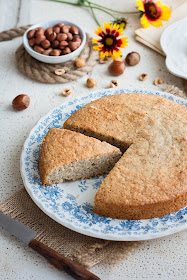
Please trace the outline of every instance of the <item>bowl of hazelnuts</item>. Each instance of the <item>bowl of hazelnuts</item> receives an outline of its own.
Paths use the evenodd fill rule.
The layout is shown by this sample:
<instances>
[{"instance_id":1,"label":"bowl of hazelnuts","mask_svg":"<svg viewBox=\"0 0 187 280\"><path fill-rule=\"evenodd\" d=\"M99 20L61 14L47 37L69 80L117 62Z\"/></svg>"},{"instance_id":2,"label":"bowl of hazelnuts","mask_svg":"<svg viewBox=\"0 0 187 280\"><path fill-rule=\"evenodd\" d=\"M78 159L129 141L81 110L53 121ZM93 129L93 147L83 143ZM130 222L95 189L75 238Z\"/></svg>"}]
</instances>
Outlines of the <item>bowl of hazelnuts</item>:
<instances>
[{"instance_id":1,"label":"bowl of hazelnuts","mask_svg":"<svg viewBox=\"0 0 187 280\"><path fill-rule=\"evenodd\" d=\"M62 63L71 60L80 54L80 53L84 47L86 40L86 35L82 28L76 24L65 20L53 20L45 22L39 23L30 27L23 35L23 43L25 48L30 55L36 59L42 62L47 63L53 63L51 64Z\"/></svg>"}]
</instances>

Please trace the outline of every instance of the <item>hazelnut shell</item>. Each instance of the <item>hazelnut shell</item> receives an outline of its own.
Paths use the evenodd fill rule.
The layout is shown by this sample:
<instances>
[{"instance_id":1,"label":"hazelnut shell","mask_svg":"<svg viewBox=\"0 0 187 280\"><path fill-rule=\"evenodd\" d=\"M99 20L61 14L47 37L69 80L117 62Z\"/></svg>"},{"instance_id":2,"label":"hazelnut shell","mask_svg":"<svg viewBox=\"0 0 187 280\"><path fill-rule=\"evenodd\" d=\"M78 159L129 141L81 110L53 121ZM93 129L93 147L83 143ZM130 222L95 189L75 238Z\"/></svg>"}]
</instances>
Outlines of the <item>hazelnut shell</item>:
<instances>
[{"instance_id":1,"label":"hazelnut shell","mask_svg":"<svg viewBox=\"0 0 187 280\"><path fill-rule=\"evenodd\" d=\"M118 60L114 60L109 66L108 69L109 73L113 76L117 76L122 75L125 69L125 65L122 61Z\"/></svg>"},{"instance_id":2,"label":"hazelnut shell","mask_svg":"<svg viewBox=\"0 0 187 280\"><path fill-rule=\"evenodd\" d=\"M125 62L130 66L134 66L138 64L140 60L140 56L139 53L135 52L132 52L128 54L127 55L125 59Z\"/></svg>"},{"instance_id":3,"label":"hazelnut shell","mask_svg":"<svg viewBox=\"0 0 187 280\"><path fill-rule=\"evenodd\" d=\"M28 95L21 94L23 95L19 95L14 98L12 102L12 105L14 109L20 111L25 109L29 106L30 102L30 99Z\"/></svg>"}]
</instances>

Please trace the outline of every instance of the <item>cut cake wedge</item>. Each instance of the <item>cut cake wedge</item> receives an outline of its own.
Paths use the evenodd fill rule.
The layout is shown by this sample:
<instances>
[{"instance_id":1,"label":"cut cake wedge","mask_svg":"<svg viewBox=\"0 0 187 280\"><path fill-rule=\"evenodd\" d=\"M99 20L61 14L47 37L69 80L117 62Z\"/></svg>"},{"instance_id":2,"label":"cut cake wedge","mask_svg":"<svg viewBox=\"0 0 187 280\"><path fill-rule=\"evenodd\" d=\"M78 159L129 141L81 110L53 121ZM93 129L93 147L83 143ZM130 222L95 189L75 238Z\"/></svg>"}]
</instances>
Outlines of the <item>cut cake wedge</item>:
<instances>
[{"instance_id":1,"label":"cut cake wedge","mask_svg":"<svg viewBox=\"0 0 187 280\"><path fill-rule=\"evenodd\" d=\"M109 143L119 148L125 153L109 174L101 185L96 195L94 210L97 214L113 218L128 219L146 219L160 217L174 212L187 205L187 108L161 96L138 93L123 93L116 95L103 97L87 104L71 115L64 124L64 128L83 133Z\"/></svg>"},{"instance_id":2,"label":"cut cake wedge","mask_svg":"<svg viewBox=\"0 0 187 280\"><path fill-rule=\"evenodd\" d=\"M65 180L73 180L90 178L91 177L101 175L110 171L121 156L121 153L119 149L107 143L91 137L86 136L80 133L75 132L64 129L50 128L46 136L45 136L42 144L39 162L39 172L41 180L43 185L49 185L61 183Z\"/></svg>"}]
</instances>

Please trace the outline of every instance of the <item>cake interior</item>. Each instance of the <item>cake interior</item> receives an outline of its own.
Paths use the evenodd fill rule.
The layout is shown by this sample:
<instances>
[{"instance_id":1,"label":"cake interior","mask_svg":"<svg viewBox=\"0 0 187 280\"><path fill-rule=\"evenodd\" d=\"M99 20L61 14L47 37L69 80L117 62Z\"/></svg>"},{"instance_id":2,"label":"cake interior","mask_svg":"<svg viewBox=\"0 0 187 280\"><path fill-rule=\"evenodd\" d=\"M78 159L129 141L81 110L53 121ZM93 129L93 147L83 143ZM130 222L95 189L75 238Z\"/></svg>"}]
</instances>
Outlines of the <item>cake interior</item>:
<instances>
[{"instance_id":1,"label":"cake interior","mask_svg":"<svg viewBox=\"0 0 187 280\"><path fill-rule=\"evenodd\" d=\"M70 180L87 179L96 176L102 175L108 173L114 166L121 156L122 155L118 152L113 152L109 154L100 155L89 159L72 162L52 170L47 176L47 183L48 185L57 184L62 182L66 180Z\"/></svg>"}]
</instances>

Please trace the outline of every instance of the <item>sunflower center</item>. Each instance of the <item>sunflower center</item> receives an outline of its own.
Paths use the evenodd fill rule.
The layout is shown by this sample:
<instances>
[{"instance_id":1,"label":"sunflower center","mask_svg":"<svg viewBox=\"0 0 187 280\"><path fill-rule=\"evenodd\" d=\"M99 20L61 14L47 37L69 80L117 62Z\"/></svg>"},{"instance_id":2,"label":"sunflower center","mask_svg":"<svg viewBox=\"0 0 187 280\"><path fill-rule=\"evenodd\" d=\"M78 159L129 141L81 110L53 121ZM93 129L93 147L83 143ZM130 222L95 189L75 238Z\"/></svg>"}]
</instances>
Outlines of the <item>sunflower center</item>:
<instances>
[{"instance_id":1,"label":"sunflower center","mask_svg":"<svg viewBox=\"0 0 187 280\"><path fill-rule=\"evenodd\" d=\"M161 9L160 11L159 7L156 6L155 3L148 1L150 2L148 2L144 4L145 6L145 13L147 17L151 20L155 20L159 18L161 14Z\"/></svg>"},{"instance_id":2,"label":"sunflower center","mask_svg":"<svg viewBox=\"0 0 187 280\"><path fill-rule=\"evenodd\" d=\"M112 38L111 37L107 37L109 38L106 38L105 42L107 46L112 46L114 42Z\"/></svg>"},{"instance_id":3,"label":"sunflower center","mask_svg":"<svg viewBox=\"0 0 187 280\"><path fill-rule=\"evenodd\" d=\"M123 22L119 24L119 27L125 29L126 25L126 24L127 23Z\"/></svg>"}]
</instances>

